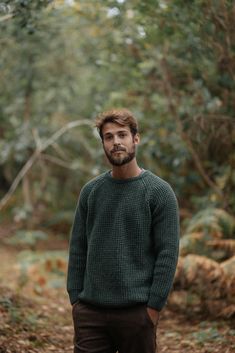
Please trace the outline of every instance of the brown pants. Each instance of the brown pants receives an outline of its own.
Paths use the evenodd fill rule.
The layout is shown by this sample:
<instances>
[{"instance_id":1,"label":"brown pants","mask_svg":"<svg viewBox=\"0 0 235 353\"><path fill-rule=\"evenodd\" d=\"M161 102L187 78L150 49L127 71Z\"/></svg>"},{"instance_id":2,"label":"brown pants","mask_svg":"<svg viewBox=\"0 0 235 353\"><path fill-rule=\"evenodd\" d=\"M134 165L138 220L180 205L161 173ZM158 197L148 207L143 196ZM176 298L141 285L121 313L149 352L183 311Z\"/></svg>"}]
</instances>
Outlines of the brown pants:
<instances>
[{"instance_id":1,"label":"brown pants","mask_svg":"<svg viewBox=\"0 0 235 353\"><path fill-rule=\"evenodd\" d=\"M74 305L72 310L74 325L74 353L116 353L117 351L120 353L157 353L156 340L156 328L148 314L146 305L141 305L130 308L114 309L101 308L88 304L79 302Z\"/></svg>"}]
</instances>

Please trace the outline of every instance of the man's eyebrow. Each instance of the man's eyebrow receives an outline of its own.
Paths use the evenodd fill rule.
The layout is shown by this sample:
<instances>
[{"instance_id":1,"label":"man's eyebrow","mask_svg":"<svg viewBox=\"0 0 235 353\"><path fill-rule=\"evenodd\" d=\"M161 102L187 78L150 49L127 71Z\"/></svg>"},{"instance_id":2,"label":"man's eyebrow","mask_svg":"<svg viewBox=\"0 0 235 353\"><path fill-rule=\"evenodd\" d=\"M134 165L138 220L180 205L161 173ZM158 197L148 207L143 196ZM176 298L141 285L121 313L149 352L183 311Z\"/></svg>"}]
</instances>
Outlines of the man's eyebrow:
<instances>
[{"instance_id":1,"label":"man's eyebrow","mask_svg":"<svg viewBox=\"0 0 235 353\"><path fill-rule=\"evenodd\" d=\"M115 133L126 133L129 131L125 130L119 130ZM104 135L113 135L113 133L111 132L108 132L104 133Z\"/></svg>"}]
</instances>

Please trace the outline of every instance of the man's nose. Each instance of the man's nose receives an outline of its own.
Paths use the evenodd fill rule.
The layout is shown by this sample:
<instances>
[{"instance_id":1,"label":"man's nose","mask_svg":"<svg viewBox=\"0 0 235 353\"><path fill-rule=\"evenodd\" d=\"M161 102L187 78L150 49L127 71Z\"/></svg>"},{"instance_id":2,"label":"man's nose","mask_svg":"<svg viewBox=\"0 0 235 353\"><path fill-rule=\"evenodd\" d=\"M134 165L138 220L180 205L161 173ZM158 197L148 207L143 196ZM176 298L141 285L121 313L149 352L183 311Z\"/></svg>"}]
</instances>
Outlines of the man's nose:
<instances>
[{"instance_id":1,"label":"man's nose","mask_svg":"<svg viewBox=\"0 0 235 353\"><path fill-rule=\"evenodd\" d=\"M120 145L120 141L118 136L114 136L114 137L113 141L114 145Z\"/></svg>"}]
</instances>

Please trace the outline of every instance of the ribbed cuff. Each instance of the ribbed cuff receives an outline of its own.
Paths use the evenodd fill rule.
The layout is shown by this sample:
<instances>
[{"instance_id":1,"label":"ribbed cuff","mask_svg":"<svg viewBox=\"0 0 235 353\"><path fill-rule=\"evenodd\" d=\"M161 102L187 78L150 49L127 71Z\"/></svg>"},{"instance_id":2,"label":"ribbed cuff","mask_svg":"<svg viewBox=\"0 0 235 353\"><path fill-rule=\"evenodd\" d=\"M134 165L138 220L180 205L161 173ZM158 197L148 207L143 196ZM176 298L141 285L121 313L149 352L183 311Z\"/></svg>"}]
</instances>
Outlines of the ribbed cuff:
<instances>
[{"instance_id":1,"label":"ribbed cuff","mask_svg":"<svg viewBox=\"0 0 235 353\"><path fill-rule=\"evenodd\" d=\"M160 312L166 303L166 298L154 297L155 298L150 298L147 303L147 306L155 309Z\"/></svg>"}]
</instances>

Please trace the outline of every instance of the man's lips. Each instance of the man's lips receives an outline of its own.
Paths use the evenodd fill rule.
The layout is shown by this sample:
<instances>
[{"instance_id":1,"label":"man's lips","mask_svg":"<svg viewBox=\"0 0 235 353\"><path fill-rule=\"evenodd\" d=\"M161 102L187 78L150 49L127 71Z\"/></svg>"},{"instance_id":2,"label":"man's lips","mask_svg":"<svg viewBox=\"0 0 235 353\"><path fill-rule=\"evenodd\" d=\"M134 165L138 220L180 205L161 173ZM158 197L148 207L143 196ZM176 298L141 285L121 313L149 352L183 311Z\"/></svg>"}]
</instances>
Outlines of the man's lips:
<instances>
[{"instance_id":1,"label":"man's lips","mask_svg":"<svg viewBox=\"0 0 235 353\"><path fill-rule=\"evenodd\" d=\"M125 152L125 149L115 149L110 152L112 153Z\"/></svg>"}]
</instances>

